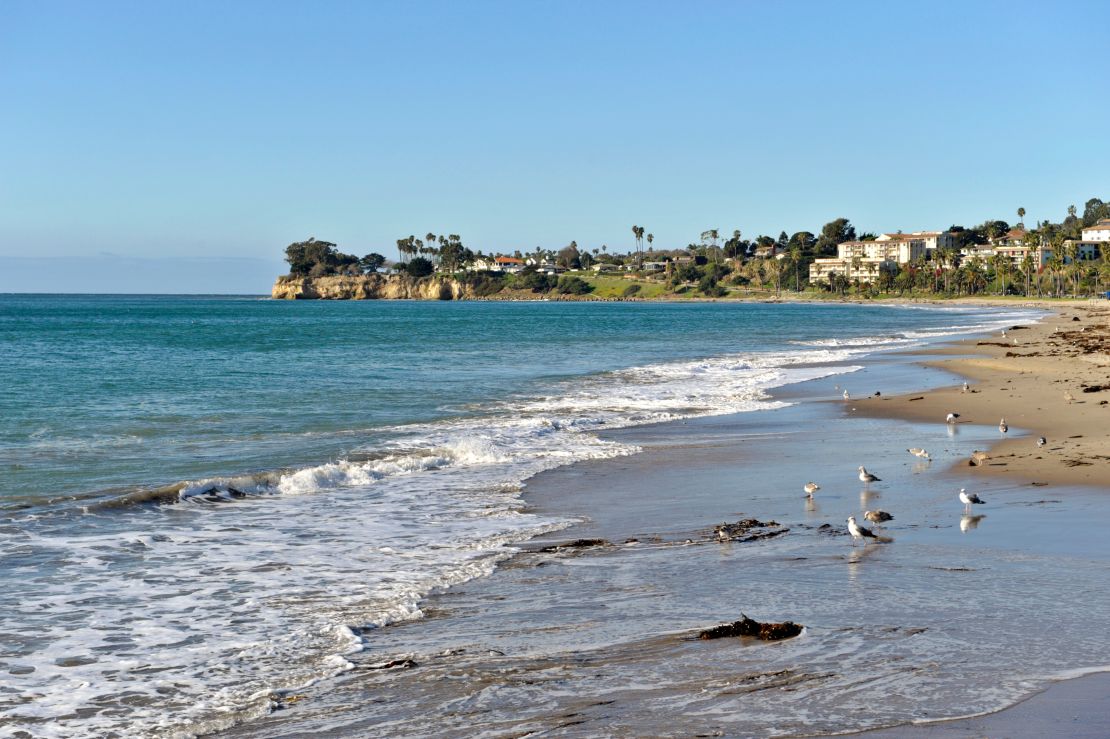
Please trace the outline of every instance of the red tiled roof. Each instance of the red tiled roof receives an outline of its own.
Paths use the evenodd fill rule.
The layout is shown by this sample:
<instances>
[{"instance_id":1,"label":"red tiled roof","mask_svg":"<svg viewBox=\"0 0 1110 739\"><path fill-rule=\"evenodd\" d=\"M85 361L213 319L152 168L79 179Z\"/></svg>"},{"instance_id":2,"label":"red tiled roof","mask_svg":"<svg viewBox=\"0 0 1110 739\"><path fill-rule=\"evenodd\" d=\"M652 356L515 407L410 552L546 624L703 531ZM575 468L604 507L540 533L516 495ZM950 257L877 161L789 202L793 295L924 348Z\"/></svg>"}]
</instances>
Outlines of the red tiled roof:
<instances>
[{"instance_id":1,"label":"red tiled roof","mask_svg":"<svg viewBox=\"0 0 1110 739\"><path fill-rule=\"evenodd\" d=\"M502 256L497 256L494 261L499 264L524 264L523 260L515 258Z\"/></svg>"}]
</instances>

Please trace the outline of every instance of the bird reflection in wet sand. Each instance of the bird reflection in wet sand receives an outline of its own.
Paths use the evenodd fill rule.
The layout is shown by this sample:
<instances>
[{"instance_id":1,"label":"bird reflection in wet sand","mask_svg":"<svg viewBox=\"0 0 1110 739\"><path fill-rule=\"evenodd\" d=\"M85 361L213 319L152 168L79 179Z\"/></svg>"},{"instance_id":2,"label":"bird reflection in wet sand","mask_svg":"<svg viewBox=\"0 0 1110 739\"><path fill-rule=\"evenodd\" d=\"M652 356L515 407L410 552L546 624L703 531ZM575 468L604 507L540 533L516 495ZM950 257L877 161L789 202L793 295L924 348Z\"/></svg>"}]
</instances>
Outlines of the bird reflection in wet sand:
<instances>
[{"instance_id":1,"label":"bird reflection in wet sand","mask_svg":"<svg viewBox=\"0 0 1110 739\"><path fill-rule=\"evenodd\" d=\"M848 571L848 579L851 584L857 585L860 575L860 566L864 559L875 554L879 547L873 546L852 548L847 557Z\"/></svg>"},{"instance_id":2,"label":"bird reflection in wet sand","mask_svg":"<svg viewBox=\"0 0 1110 739\"><path fill-rule=\"evenodd\" d=\"M805 500L805 509L806 513L812 516L820 513L820 509L817 503L813 497L807 497Z\"/></svg>"},{"instance_id":3,"label":"bird reflection in wet sand","mask_svg":"<svg viewBox=\"0 0 1110 739\"><path fill-rule=\"evenodd\" d=\"M860 492L860 506L865 510L870 507L870 502L881 498L881 492L872 490L865 487Z\"/></svg>"},{"instance_id":4,"label":"bird reflection in wet sand","mask_svg":"<svg viewBox=\"0 0 1110 739\"><path fill-rule=\"evenodd\" d=\"M931 463L931 459L926 461L921 461L914 464L911 468L911 472L914 474L919 474L929 469Z\"/></svg>"},{"instance_id":5,"label":"bird reflection in wet sand","mask_svg":"<svg viewBox=\"0 0 1110 739\"><path fill-rule=\"evenodd\" d=\"M981 520L985 518L985 514L977 515L965 514L961 516L960 525L961 532L977 529Z\"/></svg>"}]
</instances>

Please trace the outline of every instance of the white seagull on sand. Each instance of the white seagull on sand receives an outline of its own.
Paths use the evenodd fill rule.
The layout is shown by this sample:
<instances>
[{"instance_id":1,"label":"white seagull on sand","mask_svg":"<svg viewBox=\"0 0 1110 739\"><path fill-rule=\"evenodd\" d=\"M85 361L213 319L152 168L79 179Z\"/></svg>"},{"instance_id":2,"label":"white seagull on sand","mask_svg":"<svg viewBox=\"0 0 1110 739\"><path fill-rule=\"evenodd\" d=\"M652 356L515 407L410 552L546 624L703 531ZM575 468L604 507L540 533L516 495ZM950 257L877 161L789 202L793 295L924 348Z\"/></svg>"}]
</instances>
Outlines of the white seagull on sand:
<instances>
[{"instance_id":1,"label":"white seagull on sand","mask_svg":"<svg viewBox=\"0 0 1110 739\"><path fill-rule=\"evenodd\" d=\"M849 516L847 520L849 532L851 534L854 546L856 539L863 539L867 538L876 539L878 538L870 529L859 526L854 516Z\"/></svg>"},{"instance_id":2,"label":"white seagull on sand","mask_svg":"<svg viewBox=\"0 0 1110 739\"><path fill-rule=\"evenodd\" d=\"M963 384L961 391L963 393L967 393L971 390L970 389L969 383L965 381Z\"/></svg>"},{"instance_id":3,"label":"white seagull on sand","mask_svg":"<svg viewBox=\"0 0 1110 739\"><path fill-rule=\"evenodd\" d=\"M812 496L816 491L820 489L820 486L814 482L807 482L804 486L804 491L808 496Z\"/></svg>"},{"instance_id":4,"label":"white seagull on sand","mask_svg":"<svg viewBox=\"0 0 1110 739\"><path fill-rule=\"evenodd\" d=\"M1047 442L1046 437L1042 436L1040 437L1039 437L1036 443L1038 447L1042 447L1046 445Z\"/></svg>"},{"instance_id":5,"label":"white seagull on sand","mask_svg":"<svg viewBox=\"0 0 1110 739\"><path fill-rule=\"evenodd\" d=\"M868 483L880 481L882 479L870 473L863 466L859 466L859 478L861 482Z\"/></svg>"},{"instance_id":6,"label":"white seagull on sand","mask_svg":"<svg viewBox=\"0 0 1110 739\"><path fill-rule=\"evenodd\" d=\"M851 400L849 391L846 388L843 392L843 399L846 400Z\"/></svg>"},{"instance_id":7,"label":"white seagull on sand","mask_svg":"<svg viewBox=\"0 0 1110 739\"><path fill-rule=\"evenodd\" d=\"M920 448L911 448L906 450L913 456L928 460L932 459L926 449Z\"/></svg>"},{"instance_id":8,"label":"white seagull on sand","mask_svg":"<svg viewBox=\"0 0 1110 739\"><path fill-rule=\"evenodd\" d=\"M976 493L968 493L965 488L961 488L959 494L959 500L965 504L965 510L970 511L971 506L975 504L986 504Z\"/></svg>"},{"instance_id":9,"label":"white seagull on sand","mask_svg":"<svg viewBox=\"0 0 1110 739\"><path fill-rule=\"evenodd\" d=\"M999 425L999 429L1001 433L1008 433L1008 426L1004 418L1002 418Z\"/></svg>"},{"instance_id":10,"label":"white seagull on sand","mask_svg":"<svg viewBox=\"0 0 1110 739\"><path fill-rule=\"evenodd\" d=\"M946 423L950 424L954 424L961 415L958 413L951 412L947 414Z\"/></svg>"}]
</instances>

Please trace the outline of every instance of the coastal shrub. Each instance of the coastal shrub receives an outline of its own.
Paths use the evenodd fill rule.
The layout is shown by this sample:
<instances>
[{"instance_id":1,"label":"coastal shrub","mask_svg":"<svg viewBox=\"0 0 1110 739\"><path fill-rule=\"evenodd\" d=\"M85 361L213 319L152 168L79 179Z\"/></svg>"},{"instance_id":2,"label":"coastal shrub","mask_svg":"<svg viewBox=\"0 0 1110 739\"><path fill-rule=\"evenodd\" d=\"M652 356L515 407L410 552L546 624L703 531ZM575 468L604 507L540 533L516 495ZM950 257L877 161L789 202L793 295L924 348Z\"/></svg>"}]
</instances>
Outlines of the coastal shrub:
<instances>
[{"instance_id":1,"label":"coastal shrub","mask_svg":"<svg viewBox=\"0 0 1110 739\"><path fill-rule=\"evenodd\" d=\"M424 277L432 274L435 270L434 265L428 259L421 257L415 257L406 264L404 268L406 273L410 276L416 278Z\"/></svg>"},{"instance_id":2,"label":"coastal shrub","mask_svg":"<svg viewBox=\"0 0 1110 739\"><path fill-rule=\"evenodd\" d=\"M737 273L729 280L730 284L737 286L744 286L750 284L751 281L750 278L743 274Z\"/></svg>"},{"instance_id":3,"label":"coastal shrub","mask_svg":"<svg viewBox=\"0 0 1110 739\"><path fill-rule=\"evenodd\" d=\"M699 280L702 275L701 271L691 264L686 264L675 271L673 278L674 283L689 282L695 282Z\"/></svg>"},{"instance_id":4,"label":"coastal shrub","mask_svg":"<svg viewBox=\"0 0 1110 739\"><path fill-rule=\"evenodd\" d=\"M706 274L698 281L698 290L703 293L707 294L711 291L715 290L717 286L717 279L711 274Z\"/></svg>"},{"instance_id":5,"label":"coastal shrub","mask_svg":"<svg viewBox=\"0 0 1110 739\"><path fill-rule=\"evenodd\" d=\"M642 285L638 284L631 284L626 287L622 292L622 297L631 297L639 293L642 289Z\"/></svg>"},{"instance_id":6,"label":"coastal shrub","mask_svg":"<svg viewBox=\"0 0 1110 739\"><path fill-rule=\"evenodd\" d=\"M578 277L574 276L565 275L558 280L557 287L558 292L562 294L567 294L582 295L587 294L594 289L593 285Z\"/></svg>"},{"instance_id":7,"label":"coastal shrub","mask_svg":"<svg viewBox=\"0 0 1110 739\"><path fill-rule=\"evenodd\" d=\"M466 276L466 283L474 295L480 297L484 297L494 295L500 292L504 287L506 283L506 277L497 273L482 272Z\"/></svg>"},{"instance_id":8,"label":"coastal shrub","mask_svg":"<svg viewBox=\"0 0 1110 739\"><path fill-rule=\"evenodd\" d=\"M534 292L544 292L557 286L558 280L554 275L550 275L533 270L525 270L513 277L513 286L522 289L528 289Z\"/></svg>"}]
</instances>

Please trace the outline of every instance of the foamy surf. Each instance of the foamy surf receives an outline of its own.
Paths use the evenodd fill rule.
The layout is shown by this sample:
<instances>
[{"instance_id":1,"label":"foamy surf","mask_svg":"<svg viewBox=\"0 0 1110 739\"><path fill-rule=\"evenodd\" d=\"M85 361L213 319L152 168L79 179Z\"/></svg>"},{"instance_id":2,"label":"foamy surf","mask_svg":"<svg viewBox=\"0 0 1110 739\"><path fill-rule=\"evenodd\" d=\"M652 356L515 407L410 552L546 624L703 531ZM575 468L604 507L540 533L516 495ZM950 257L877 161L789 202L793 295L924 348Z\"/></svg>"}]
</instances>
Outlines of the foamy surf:
<instances>
[{"instance_id":1,"label":"foamy surf","mask_svg":"<svg viewBox=\"0 0 1110 739\"><path fill-rule=\"evenodd\" d=\"M352 448L344 457L297 468L191 480L130 494L126 502L172 502L178 505L120 506L63 512L9 528L0 542L0 555L28 563L17 591L2 595L4 628L19 637L9 662L19 673L18 691L0 702L0 727L24 728L39 736L95 736L113 732L183 736L216 730L271 711L272 697L349 670L351 654L368 647L372 629L421 617L420 601L433 591L488 574L524 539L567 525L568 520L537 517L523 510L519 492L526 478L559 465L636 453L636 447L602 439L598 431L684 418L771 409L782 405L766 395L770 388L859 369L853 361L871 352L923 340L880 338L851 345L804 346L792 351L735 353L699 359L652 363L544 384L537 391L512 393L463 417L378 429L373 443Z\"/></svg>"}]
</instances>

